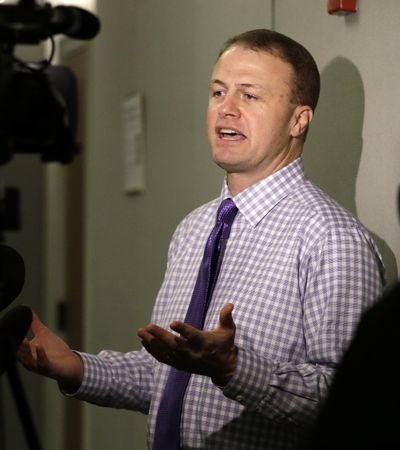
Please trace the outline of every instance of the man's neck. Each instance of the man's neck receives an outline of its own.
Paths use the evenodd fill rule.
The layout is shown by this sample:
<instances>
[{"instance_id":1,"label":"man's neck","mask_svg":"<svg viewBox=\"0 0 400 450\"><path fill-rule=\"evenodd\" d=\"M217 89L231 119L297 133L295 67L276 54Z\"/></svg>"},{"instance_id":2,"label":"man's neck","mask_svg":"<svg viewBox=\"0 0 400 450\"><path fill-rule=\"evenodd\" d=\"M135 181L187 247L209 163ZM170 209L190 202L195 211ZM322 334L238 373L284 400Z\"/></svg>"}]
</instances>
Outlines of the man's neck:
<instances>
[{"instance_id":1,"label":"man's neck","mask_svg":"<svg viewBox=\"0 0 400 450\"><path fill-rule=\"evenodd\" d=\"M227 185L230 193L233 197L259 181L266 178L274 173L275 173L288 165L296 159L301 156L301 150L300 152L291 154L290 158L286 158L279 161L275 164L270 165L267 170L256 172L249 173L247 172L237 172L227 173Z\"/></svg>"}]
</instances>

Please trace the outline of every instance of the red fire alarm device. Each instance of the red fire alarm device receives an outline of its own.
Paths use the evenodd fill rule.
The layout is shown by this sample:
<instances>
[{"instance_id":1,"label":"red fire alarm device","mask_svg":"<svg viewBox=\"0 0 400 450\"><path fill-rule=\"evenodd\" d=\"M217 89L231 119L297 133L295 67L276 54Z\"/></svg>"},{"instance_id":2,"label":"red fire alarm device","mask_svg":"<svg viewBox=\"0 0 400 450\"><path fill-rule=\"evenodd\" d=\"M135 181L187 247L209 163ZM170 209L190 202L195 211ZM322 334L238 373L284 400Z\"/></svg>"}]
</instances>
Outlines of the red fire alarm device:
<instances>
[{"instance_id":1,"label":"red fire alarm device","mask_svg":"<svg viewBox=\"0 0 400 450\"><path fill-rule=\"evenodd\" d=\"M328 0L328 13L331 14L340 14L342 15L354 13L357 11L357 0Z\"/></svg>"}]
</instances>

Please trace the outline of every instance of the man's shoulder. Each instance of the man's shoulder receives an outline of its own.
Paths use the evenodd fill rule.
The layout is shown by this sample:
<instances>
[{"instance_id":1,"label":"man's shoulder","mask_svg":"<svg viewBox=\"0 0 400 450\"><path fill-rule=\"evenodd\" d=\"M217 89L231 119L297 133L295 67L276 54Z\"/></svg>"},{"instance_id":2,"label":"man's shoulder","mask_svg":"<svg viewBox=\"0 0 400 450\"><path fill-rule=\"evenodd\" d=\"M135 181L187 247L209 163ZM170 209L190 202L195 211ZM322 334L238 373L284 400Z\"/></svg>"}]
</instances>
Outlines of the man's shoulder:
<instances>
[{"instance_id":1,"label":"man's shoulder","mask_svg":"<svg viewBox=\"0 0 400 450\"><path fill-rule=\"evenodd\" d=\"M209 201L197 207L188 213L182 220L182 222L194 222L199 220L203 220L209 217L214 215L217 210L220 200L220 198L216 198Z\"/></svg>"},{"instance_id":2,"label":"man's shoulder","mask_svg":"<svg viewBox=\"0 0 400 450\"><path fill-rule=\"evenodd\" d=\"M209 222L213 222L215 220L215 216L218 206L220 199L216 198L202 205L197 207L190 212L185 216L183 218L178 225L174 235L179 236L186 235L187 233L191 234L198 231L204 227L207 227Z\"/></svg>"},{"instance_id":3,"label":"man's shoulder","mask_svg":"<svg viewBox=\"0 0 400 450\"><path fill-rule=\"evenodd\" d=\"M350 227L363 228L360 222L352 213L321 189L310 181L306 181L292 195L290 201L302 212L303 216L315 222L318 222L319 226L334 227Z\"/></svg>"}]
</instances>

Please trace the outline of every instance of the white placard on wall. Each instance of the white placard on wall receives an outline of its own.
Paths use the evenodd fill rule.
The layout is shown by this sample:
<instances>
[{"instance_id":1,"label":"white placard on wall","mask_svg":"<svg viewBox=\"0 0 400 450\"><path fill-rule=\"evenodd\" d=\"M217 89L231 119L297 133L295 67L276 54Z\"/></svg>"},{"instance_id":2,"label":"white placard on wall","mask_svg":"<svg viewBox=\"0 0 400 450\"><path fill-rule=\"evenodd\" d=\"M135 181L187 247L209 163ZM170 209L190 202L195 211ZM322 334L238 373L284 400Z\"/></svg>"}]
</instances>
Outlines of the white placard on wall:
<instances>
[{"instance_id":1,"label":"white placard on wall","mask_svg":"<svg viewBox=\"0 0 400 450\"><path fill-rule=\"evenodd\" d=\"M143 107L143 97L139 94L132 94L123 100L122 107L122 138L124 191L128 194L142 192L145 188L145 174L144 159L145 145Z\"/></svg>"}]
</instances>

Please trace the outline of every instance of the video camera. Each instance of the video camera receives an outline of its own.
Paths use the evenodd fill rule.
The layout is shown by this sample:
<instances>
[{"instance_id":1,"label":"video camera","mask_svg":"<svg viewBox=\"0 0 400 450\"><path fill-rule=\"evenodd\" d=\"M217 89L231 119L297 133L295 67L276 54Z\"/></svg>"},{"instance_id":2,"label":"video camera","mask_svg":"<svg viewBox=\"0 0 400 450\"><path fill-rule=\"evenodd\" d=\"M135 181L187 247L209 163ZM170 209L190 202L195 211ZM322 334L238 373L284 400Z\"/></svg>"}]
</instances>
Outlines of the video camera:
<instances>
[{"instance_id":1,"label":"video camera","mask_svg":"<svg viewBox=\"0 0 400 450\"><path fill-rule=\"evenodd\" d=\"M100 23L96 16L78 7L58 6L54 7L39 0L19 0L9 4L0 4L0 165L9 162L15 153L39 153L43 162L57 161L63 163L70 163L80 147L76 141L77 105L77 83L74 75L67 67L51 65L55 49L54 35L63 34L70 38L85 40L95 37L100 30ZM40 444L20 378L16 369L15 354L31 325L33 313L29 306L19 305L8 310L0 319L0 376L6 371L29 449L41 450ZM4 202L0 194L0 312L7 307L17 298L23 287L25 275L25 265L22 257L16 250L1 243L1 232L5 227L14 228L18 217L16 207L18 198L9 187L5 193ZM28 45L37 44L46 39L50 40L50 55L48 59L33 63L24 61L14 56L15 45ZM0 434L4 427L0 424ZM0 410L0 421L3 415Z\"/></svg>"},{"instance_id":2,"label":"video camera","mask_svg":"<svg viewBox=\"0 0 400 450\"><path fill-rule=\"evenodd\" d=\"M0 165L10 161L14 153L39 153L43 162L57 161L63 163L70 163L79 150L79 146L76 141L77 105L77 89L75 76L67 67L51 65L55 47L54 35L62 34L74 39L87 40L96 36L100 28L100 23L96 16L85 10L77 7L61 6L52 7L49 3L42 4L33 0L21 0L17 3L0 5ZM48 39L51 41L51 54L49 59L33 63L23 61L14 56L15 45L20 44L32 45Z\"/></svg>"},{"instance_id":3,"label":"video camera","mask_svg":"<svg viewBox=\"0 0 400 450\"><path fill-rule=\"evenodd\" d=\"M62 34L75 39L90 39L96 36L100 28L99 19L89 12L77 7L59 6L53 7L48 3L40 3L33 0L20 0L14 4L0 4L0 164L8 162L15 153L40 153L43 162L58 161L62 163L70 162L79 149L75 139L77 91L75 77L68 68L60 66L51 66L55 46L53 37L57 34ZM4 309L17 297L23 286L25 270L23 260L17 251L0 243L0 312ZM0 319L0 374L7 366L22 338L28 330L31 317L26 307L13 309ZM14 56L14 49L17 44L37 44L46 39L51 39L51 55L49 59L35 63L24 62ZM0 218L3 223L10 215L10 208L3 210L6 205L0 197ZM0 233L6 224L0 223ZM21 324L18 328L14 325L17 321ZM15 221L11 221L8 225L13 225Z\"/></svg>"}]
</instances>

